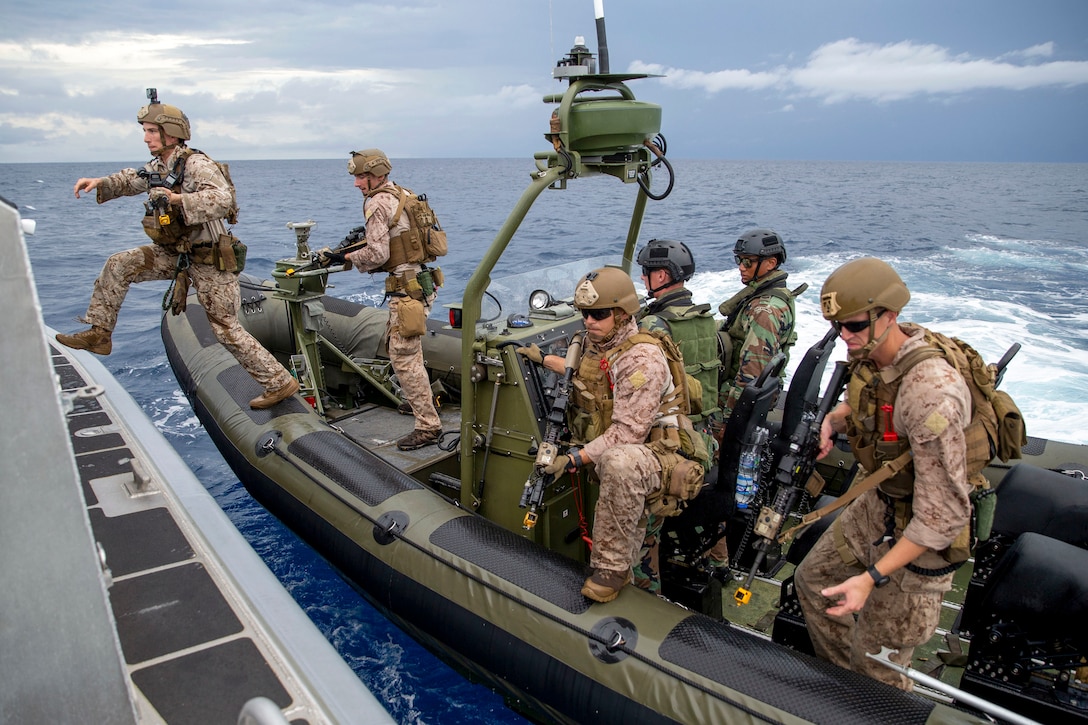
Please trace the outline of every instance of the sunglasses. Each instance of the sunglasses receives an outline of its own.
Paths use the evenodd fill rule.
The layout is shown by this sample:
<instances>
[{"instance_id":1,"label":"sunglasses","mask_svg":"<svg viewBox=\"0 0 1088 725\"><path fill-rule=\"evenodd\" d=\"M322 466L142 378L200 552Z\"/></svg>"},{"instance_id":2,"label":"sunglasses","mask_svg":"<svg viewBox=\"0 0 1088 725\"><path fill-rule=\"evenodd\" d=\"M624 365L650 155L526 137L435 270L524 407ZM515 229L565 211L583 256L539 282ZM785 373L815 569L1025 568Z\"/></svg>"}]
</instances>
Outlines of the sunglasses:
<instances>
[{"instance_id":1,"label":"sunglasses","mask_svg":"<svg viewBox=\"0 0 1088 725\"><path fill-rule=\"evenodd\" d=\"M612 308L607 308L603 309L584 309L580 311L584 319L590 317L598 321L604 320L612 316L613 312Z\"/></svg>"},{"instance_id":2,"label":"sunglasses","mask_svg":"<svg viewBox=\"0 0 1088 725\"><path fill-rule=\"evenodd\" d=\"M871 326L872 319L866 319L864 320L845 322L835 321L831 323L835 330L840 333L844 329L849 332L855 334L862 332ZM881 312L873 319L878 319L885 313Z\"/></svg>"},{"instance_id":3,"label":"sunglasses","mask_svg":"<svg viewBox=\"0 0 1088 725\"><path fill-rule=\"evenodd\" d=\"M745 258L735 254L735 264L746 270L759 264L761 260L760 258L752 259L754 258Z\"/></svg>"}]
</instances>

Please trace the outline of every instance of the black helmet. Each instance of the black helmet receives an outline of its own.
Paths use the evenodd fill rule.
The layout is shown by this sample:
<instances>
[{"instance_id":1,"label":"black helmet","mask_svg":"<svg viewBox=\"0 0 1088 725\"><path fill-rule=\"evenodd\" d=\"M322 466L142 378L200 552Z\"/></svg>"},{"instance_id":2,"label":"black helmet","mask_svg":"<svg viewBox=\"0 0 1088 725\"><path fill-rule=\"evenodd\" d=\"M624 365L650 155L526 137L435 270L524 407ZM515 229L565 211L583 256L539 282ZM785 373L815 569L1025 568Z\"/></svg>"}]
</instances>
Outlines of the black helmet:
<instances>
[{"instance_id":1,"label":"black helmet","mask_svg":"<svg viewBox=\"0 0 1088 725\"><path fill-rule=\"evenodd\" d=\"M664 268L668 270L673 282L689 281L695 272L695 264L691 252L683 242L663 239L651 239L638 254L637 263L645 269L651 269Z\"/></svg>"},{"instance_id":2,"label":"black helmet","mask_svg":"<svg viewBox=\"0 0 1088 725\"><path fill-rule=\"evenodd\" d=\"M784 244L780 236L774 230L763 228L746 230L738 239L734 248L734 254L738 256L777 257L780 264L786 260L786 252Z\"/></svg>"}]
</instances>

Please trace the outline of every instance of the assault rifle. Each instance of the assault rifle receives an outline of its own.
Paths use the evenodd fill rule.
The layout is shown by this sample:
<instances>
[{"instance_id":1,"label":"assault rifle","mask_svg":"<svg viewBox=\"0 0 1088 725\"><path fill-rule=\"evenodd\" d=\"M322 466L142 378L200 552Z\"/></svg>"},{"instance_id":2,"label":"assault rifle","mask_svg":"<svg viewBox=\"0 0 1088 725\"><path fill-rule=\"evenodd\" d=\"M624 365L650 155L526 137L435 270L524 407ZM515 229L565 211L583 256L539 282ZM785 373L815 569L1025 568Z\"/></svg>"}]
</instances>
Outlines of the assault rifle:
<instances>
[{"instance_id":1,"label":"assault rifle","mask_svg":"<svg viewBox=\"0 0 1088 725\"><path fill-rule=\"evenodd\" d=\"M566 424L566 410L569 400L571 381L581 356L581 339L576 337L569 346L565 362L565 371L556 386L551 406L546 419L546 424L542 442L539 447L533 469L525 484L519 503L519 508L528 508L523 521L523 529L531 529L536 525L538 518L537 511L542 502L545 489L554 481L554 476L543 472L544 467L550 465L559 454L559 441Z\"/></svg>"},{"instance_id":2,"label":"assault rifle","mask_svg":"<svg viewBox=\"0 0 1088 725\"><path fill-rule=\"evenodd\" d=\"M365 226L358 226L350 231L335 249L325 248L316 252L311 252L309 256L310 261L306 265L288 270L287 277L318 267L326 269L335 264L343 264L347 262L345 255L367 246L365 235Z\"/></svg>"},{"instance_id":3,"label":"assault rifle","mask_svg":"<svg viewBox=\"0 0 1088 725\"><path fill-rule=\"evenodd\" d=\"M774 499L771 505L762 507L755 523L754 532L759 537L753 545L756 555L744 583L735 591L734 598L738 605L748 604L751 597L750 587L760 565L770 549L775 545L788 516L802 494L809 479L812 475L820 449L820 432L824 418L836 404L846 383L848 371L847 362L839 361L835 365L831 378L818 407L814 413L805 412L792 432L783 431L780 438L788 441L788 447L779 460L773 480L774 488Z\"/></svg>"}]
</instances>

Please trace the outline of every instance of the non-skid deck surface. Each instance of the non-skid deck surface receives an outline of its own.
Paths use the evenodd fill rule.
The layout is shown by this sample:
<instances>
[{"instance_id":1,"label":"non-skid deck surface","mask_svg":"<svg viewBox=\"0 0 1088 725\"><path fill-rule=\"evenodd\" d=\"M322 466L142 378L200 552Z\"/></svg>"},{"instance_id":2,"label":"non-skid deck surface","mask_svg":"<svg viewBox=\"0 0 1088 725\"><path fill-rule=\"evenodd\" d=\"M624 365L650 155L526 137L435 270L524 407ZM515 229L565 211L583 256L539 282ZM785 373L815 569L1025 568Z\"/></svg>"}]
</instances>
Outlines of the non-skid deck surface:
<instances>
[{"instance_id":1,"label":"non-skid deck surface","mask_svg":"<svg viewBox=\"0 0 1088 725\"><path fill-rule=\"evenodd\" d=\"M266 696L283 709L291 705L292 698L236 613L231 601L215 580L167 506L161 492L132 498L123 492L123 486L133 486L132 447L104 409L93 399L77 399L67 420L94 537L100 543L112 578L109 595L123 655L133 683L166 723L235 723L244 704L253 697ZM76 390L88 385L59 348L53 346L53 362L64 391Z\"/></svg>"},{"instance_id":2,"label":"non-skid deck surface","mask_svg":"<svg viewBox=\"0 0 1088 725\"><path fill-rule=\"evenodd\" d=\"M402 451L397 448L396 441L413 430L414 418L409 415L403 415L389 407L373 405L349 416L335 421L334 425L344 430L351 438L403 471L411 473L429 466L455 454L438 446L432 445L410 451ZM441 442L449 445L459 436L460 420L460 407L446 406L439 413L445 433Z\"/></svg>"}]
</instances>

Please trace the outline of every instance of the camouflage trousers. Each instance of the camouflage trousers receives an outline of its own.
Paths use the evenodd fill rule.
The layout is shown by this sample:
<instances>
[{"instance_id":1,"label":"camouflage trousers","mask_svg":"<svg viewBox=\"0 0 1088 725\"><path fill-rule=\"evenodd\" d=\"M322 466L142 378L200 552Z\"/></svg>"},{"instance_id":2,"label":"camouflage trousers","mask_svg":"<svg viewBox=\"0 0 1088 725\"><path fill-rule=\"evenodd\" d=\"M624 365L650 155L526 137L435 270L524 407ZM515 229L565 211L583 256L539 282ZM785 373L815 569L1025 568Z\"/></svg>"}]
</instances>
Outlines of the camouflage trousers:
<instances>
[{"instance_id":1,"label":"camouflage trousers","mask_svg":"<svg viewBox=\"0 0 1088 725\"><path fill-rule=\"evenodd\" d=\"M890 549L891 543L884 542L886 504L872 491L868 491L848 506L824 533L796 570L795 586L816 655L833 663L907 691L914 687L910 679L865 656L865 652L876 653L884 646L897 651L890 654L891 661L907 666L911 664L914 648L928 640L937 628L943 594L951 588L952 574L930 577L913 573L904 568L892 573L888 585L872 591L862 609L856 615L828 616L825 610L834 603L820 594L821 590L836 585L866 570ZM933 552L925 552L915 563L926 568L936 568L946 562Z\"/></svg>"},{"instance_id":2,"label":"camouflage trousers","mask_svg":"<svg viewBox=\"0 0 1088 725\"><path fill-rule=\"evenodd\" d=\"M218 270L213 265L192 263L188 272L199 301L206 311L211 328L217 340L232 353L246 371L267 391L279 390L291 380L290 373L238 323L237 314L240 304L240 291L237 274ZM174 278L178 256L157 246L147 245L114 254L109 257L95 282L90 302L84 320L89 324L113 331L121 308L130 286L135 283Z\"/></svg>"},{"instance_id":3,"label":"camouflage trousers","mask_svg":"<svg viewBox=\"0 0 1088 725\"><path fill-rule=\"evenodd\" d=\"M595 462L600 484L599 496L596 504L592 534L593 544L590 560L592 568L625 572L631 569L636 560L640 561L639 552L646 538L647 520L646 503L649 496L661 488L661 464L649 448L640 444L626 444L612 447L604 452ZM644 567L645 578L657 578L656 569L646 572ZM656 527L659 532L662 524L657 522Z\"/></svg>"},{"instance_id":4,"label":"camouflage trousers","mask_svg":"<svg viewBox=\"0 0 1088 725\"><path fill-rule=\"evenodd\" d=\"M659 548L660 534L665 518L647 513L645 519L645 534L633 568L633 581L636 586L657 594L661 592L661 584L659 560Z\"/></svg>"},{"instance_id":5,"label":"camouflage trousers","mask_svg":"<svg viewBox=\"0 0 1088 725\"><path fill-rule=\"evenodd\" d=\"M389 317L387 332L388 340L388 352L392 367L406 399L412 408L415 419L415 429L425 432L433 432L442 429L442 424L434 404L429 376L425 366L422 348L422 336L405 337L400 334L398 307L402 298L390 297L388 305ZM425 310L428 314L435 297L434 294L425 301Z\"/></svg>"}]
</instances>

